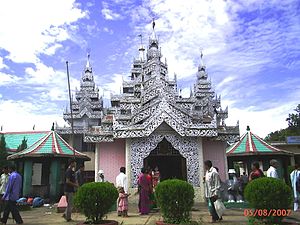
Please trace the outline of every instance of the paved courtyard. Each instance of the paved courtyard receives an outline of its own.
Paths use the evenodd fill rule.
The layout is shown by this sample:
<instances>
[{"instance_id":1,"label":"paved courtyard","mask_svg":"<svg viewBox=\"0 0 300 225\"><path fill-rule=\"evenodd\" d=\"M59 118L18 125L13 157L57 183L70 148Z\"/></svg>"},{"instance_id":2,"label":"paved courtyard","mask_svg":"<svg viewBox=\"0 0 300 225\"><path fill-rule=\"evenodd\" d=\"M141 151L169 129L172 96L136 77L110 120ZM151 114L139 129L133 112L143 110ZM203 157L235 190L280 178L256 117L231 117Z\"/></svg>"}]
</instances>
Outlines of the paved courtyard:
<instances>
[{"instance_id":1,"label":"paved courtyard","mask_svg":"<svg viewBox=\"0 0 300 225\"><path fill-rule=\"evenodd\" d=\"M74 225L81 221L85 219L83 215L79 213L73 213L73 221L68 223L62 218L62 213L57 213L55 207L43 207L41 208L36 208L29 211L25 211L21 212L24 222L24 224L35 225L52 225L67 224ZM119 221L120 225L154 225L156 221L161 219L159 212L152 213L147 216L140 216L137 211L137 205L130 205L129 212L129 218L123 218L117 217L115 212L112 212L107 215L107 218L110 219ZM224 221L217 224L232 224L247 225L247 218L243 216L243 209L228 209L224 217ZM192 216L193 220L199 222L199 224L210 224L210 217L208 213L207 209L204 204L196 206L192 212ZM294 222L292 224L300 224L300 212L295 212L297 213L292 213L291 217L287 218L286 221ZM7 224L14 224L12 220L13 219L9 219Z\"/></svg>"}]
</instances>

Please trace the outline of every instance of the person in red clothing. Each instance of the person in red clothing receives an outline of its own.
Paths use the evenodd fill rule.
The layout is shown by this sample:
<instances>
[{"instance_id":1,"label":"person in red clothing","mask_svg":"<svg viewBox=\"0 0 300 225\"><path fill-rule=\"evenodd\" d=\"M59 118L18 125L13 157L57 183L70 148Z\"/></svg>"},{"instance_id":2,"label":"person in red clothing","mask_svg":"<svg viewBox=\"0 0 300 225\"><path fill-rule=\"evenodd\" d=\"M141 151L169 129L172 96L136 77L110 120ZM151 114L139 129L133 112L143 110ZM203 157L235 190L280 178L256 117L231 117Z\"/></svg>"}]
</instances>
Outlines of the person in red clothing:
<instances>
[{"instance_id":1,"label":"person in red clothing","mask_svg":"<svg viewBox=\"0 0 300 225\"><path fill-rule=\"evenodd\" d=\"M251 181L258 178L263 177L264 177L264 175L262 171L259 167L259 163L258 162L254 162L252 165L252 173L251 171L249 181Z\"/></svg>"}]
</instances>

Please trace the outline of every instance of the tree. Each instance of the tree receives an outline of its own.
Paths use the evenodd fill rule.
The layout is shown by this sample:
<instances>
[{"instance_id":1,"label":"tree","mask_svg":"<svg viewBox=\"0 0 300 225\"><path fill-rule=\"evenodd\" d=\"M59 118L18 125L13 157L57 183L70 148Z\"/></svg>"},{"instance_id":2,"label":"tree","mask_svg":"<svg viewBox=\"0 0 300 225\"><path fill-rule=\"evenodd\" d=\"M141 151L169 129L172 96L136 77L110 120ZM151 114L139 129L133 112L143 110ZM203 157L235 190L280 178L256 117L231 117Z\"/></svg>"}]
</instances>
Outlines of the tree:
<instances>
[{"instance_id":1,"label":"tree","mask_svg":"<svg viewBox=\"0 0 300 225\"><path fill-rule=\"evenodd\" d=\"M17 151L18 152L19 152L27 148L27 139L25 139L25 135L24 137L21 144L18 146Z\"/></svg>"},{"instance_id":2,"label":"tree","mask_svg":"<svg viewBox=\"0 0 300 225\"><path fill-rule=\"evenodd\" d=\"M299 130L300 128L300 105L299 103L295 110L297 112L295 113L289 114L289 117L285 120L288 121L288 124L289 128L294 129L295 129Z\"/></svg>"},{"instance_id":3,"label":"tree","mask_svg":"<svg viewBox=\"0 0 300 225\"><path fill-rule=\"evenodd\" d=\"M3 134L2 134L0 138L0 168L1 168L7 164L7 156L8 156L6 144L5 138Z\"/></svg>"},{"instance_id":4,"label":"tree","mask_svg":"<svg viewBox=\"0 0 300 225\"><path fill-rule=\"evenodd\" d=\"M270 142L271 141L285 141L287 136L299 136L300 134L300 104L298 104L298 105L294 111L296 111L296 113L293 113L289 114L287 119L285 120L288 122L288 126L287 128L276 131L270 133L266 136L265 140Z\"/></svg>"}]
</instances>

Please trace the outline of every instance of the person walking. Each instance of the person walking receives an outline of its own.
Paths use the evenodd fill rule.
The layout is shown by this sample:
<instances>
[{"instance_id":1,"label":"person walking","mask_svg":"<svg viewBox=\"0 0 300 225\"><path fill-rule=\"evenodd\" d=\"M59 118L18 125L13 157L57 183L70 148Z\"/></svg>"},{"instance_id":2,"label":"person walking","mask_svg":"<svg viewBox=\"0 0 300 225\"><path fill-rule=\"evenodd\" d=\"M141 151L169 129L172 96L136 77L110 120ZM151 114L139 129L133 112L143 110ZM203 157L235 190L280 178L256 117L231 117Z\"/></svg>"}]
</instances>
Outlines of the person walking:
<instances>
[{"instance_id":1,"label":"person walking","mask_svg":"<svg viewBox=\"0 0 300 225\"><path fill-rule=\"evenodd\" d=\"M252 172L251 172L249 177L249 181L251 181L258 178L263 177L264 177L264 175L262 171L259 167L259 163L257 162L253 162L252 167Z\"/></svg>"},{"instance_id":2,"label":"person walking","mask_svg":"<svg viewBox=\"0 0 300 225\"><path fill-rule=\"evenodd\" d=\"M222 220L222 217L219 217L217 213L215 208L214 203L219 197L221 185L220 183L220 179L219 175L217 171L213 166L212 168L212 163L210 160L206 160L204 163L206 171L205 178L204 177L205 185L205 196L210 203L211 207L211 210L212 222L215 222L219 220Z\"/></svg>"},{"instance_id":3,"label":"person walking","mask_svg":"<svg viewBox=\"0 0 300 225\"><path fill-rule=\"evenodd\" d=\"M76 180L77 183L79 187L83 185L85 183L84 176L84 164L81 164L75 174Z\"/></svg>"},{"instance_id":4,"label":"person walking","mask_svg":"<svg viewBox=\"0 0 300 225\"><path fill-rule=\"evenodd\" d=\"M10 177L9 175L8 181L5 192L2 198L5 202L5 204L3 216L1 220L2 224L6 224L10 212L12 213L12 217L13 217L17 224L23 224L23 221L19 213L18 209L16 205L16 201L20 198L19 197L21 191L22 183L22 179L21 174L17 173L15 165L11 165L7 168L10 173Z\"/></svg>"},{"instance_id":5,"label":"person walking","mask_svg":"<svg viewBox=\"0 0 300 225\"><path fill-rule=\"evenodd\" d=\"M125 194L128 194L128 184L126 172L126 168L125 167L121 167L120 169L120 173L117 175L116 180L116 186L119 190L119 188L123 188ZM121 213L123 212L119 211L119 200L120 200L118 197L117 202L117 206L118 210L117 211L117 215L120 216L123 214Z\"/></svg>"},{"instance_id":6,"label":"person walking","mask_svg":"<svg viewBox=\"0 0 300 225\"><path fill-rule=\"evenodd\" d=\"M70 161L69 159L69 165L66 171L65 176L65 185L64 190L66 198L67 203L67 207L65 212L63 215L63 216L67 222L71 221L72 220L71 217L73 206L73 197L75 190L78 186L77 181L76 183L75 172L76 163L75 159L71 159Z\"/></svg>"},{"instance_id":7,"label":"person walking","mask_svg":"<svg viewBox=\"0 0 300 225\"><path fill-rule=\"evenodd\" d=\"M6 166L4 166L2 170L3 173L1 174L0 181L0 197L1 195L0 199L2 199L3 195L5 194L6 188L8 182L9 176L8 171L8 167ZM0 201L0 218L2 218L1 215L2 211L3 213L4 207L4 201Z\"/></svg>"},{"instance_id":8,"label":"person walking","mask_svg":"<svg viewBox=\"0 0 300 225\"><path fill-rule=\"evenodd\" d=\"M278 168L278 164L279 164L277 160L273 159L270 162L270 166L268 170L267 171L267 177L279 178L277 168Z\"/></svg>"},{"instance_id":9,"label":"person walking","mask_svg":"<svg viewBox=\"0 0 300 225\"><path fill-rule=\"evenodd\" d=\"M295 164L295 169L291 172L290 176L293 193L294 199L294 211L297 211L299 207L299 201L300 177L300 168L299 164Z\"/></svg>"},{"instance_id":10,"label":"person walking","mask_svg":"<svg viewBox=\"0 0 300 225\"><path fill-rule=\"evenodd\" d=\"M150 210L150 201L149 196L150 198L151 183L147 177L148 176L147 172L148 171L144 168L141 169L141 174L140 174L138 179L139 193L139 213L140 211L141 215L145 215L149 214Z\"/></svg>"}]
</instances>

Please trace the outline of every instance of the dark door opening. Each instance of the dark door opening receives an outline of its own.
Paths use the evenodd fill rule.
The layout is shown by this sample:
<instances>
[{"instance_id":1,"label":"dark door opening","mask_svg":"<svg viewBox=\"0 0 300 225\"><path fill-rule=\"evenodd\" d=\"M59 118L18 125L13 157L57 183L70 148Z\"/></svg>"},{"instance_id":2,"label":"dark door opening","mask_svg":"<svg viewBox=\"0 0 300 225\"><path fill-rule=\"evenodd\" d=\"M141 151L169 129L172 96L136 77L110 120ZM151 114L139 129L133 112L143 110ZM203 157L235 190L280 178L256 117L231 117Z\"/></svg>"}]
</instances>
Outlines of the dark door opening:
<instances>
[{"instance_id":1,"label":"dark door opening","mask_svg":"<svg viewBox=\"0 0 300 225\"><path fill-rule=\"evenodd\" d=\"M179 151L173 148L171 144L164 139L150 154L149 156L144 159L144 165L147 169L149 166L152 170L153 169L157 166L160 172L161 180L171 179L175 178L183 180L187 180L186 161L186 159L180 155Z\"/></svg>"}]
</instances>

